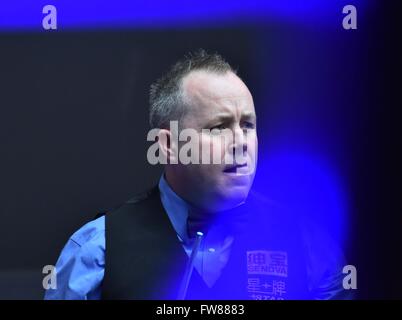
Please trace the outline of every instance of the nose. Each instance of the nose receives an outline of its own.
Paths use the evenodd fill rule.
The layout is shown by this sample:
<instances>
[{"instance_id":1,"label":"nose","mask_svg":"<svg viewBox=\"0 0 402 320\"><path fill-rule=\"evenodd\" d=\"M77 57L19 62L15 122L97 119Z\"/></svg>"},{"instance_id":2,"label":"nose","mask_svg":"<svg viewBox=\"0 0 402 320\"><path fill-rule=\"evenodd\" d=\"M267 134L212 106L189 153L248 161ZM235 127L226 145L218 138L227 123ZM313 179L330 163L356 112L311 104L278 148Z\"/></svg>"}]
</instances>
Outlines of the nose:
<instances>
[{"instance_id":1,"label":"nose","mask_svg":"<svg viewBox=\"0 0 402 320\"><path fill-rule=\"evenodd\" d=\"M235 163L240 165L245 164L247 160L245 156L247 152L247 132L238 126L234 129L233 134L233 142L232 140L229 146L229 151L233 157Z\"/></svg>"}]
</instances>

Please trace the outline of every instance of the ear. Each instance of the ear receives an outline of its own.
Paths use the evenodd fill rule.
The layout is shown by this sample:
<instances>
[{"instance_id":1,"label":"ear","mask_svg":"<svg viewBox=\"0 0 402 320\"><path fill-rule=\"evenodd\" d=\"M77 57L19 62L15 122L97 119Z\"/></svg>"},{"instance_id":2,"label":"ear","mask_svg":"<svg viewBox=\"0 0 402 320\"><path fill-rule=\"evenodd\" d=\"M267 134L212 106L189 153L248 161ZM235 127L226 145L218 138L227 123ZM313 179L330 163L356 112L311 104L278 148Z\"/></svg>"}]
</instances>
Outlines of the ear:
<instances>
[{"instance_id":1,"label":"ear","mask_svg":"<svg viewBox=\"0 0 402 320\"><path fill-rule=\"evenodd\" d=\"M164 129L160 129L158 135L158 139L159 149L165 159L167 159L167 163L172 164L177 164L178 162L178 143L174 137L173 136L170 130Z\"/></svg>"}]
</instances>

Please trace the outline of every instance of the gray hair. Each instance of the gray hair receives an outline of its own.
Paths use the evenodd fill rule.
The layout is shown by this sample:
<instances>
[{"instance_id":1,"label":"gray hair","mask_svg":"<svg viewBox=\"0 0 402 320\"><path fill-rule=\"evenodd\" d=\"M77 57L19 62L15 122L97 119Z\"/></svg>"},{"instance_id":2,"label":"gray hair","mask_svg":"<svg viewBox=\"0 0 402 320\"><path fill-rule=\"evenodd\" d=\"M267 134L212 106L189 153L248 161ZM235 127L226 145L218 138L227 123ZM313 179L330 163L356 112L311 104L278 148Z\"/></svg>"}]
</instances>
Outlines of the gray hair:
<instances>
[{"instance_id":1,"label":"gray hair","mask_svg":"<svg viewBox=\"0 0 402 320\"><path fill-rule=\"evenodd\" d=\"M176 63L150 87L150 111L149 120L151 128L167 128L170 121L176 120L179 121L185 114L188 104L185 100L184 93L182 89L182 79L191 72L197 70L204 70L219 74L224 74L228 72L238 73L218 53L210 54L202 49L198 50L190 53Z\"/></svg>"}]
</instances>

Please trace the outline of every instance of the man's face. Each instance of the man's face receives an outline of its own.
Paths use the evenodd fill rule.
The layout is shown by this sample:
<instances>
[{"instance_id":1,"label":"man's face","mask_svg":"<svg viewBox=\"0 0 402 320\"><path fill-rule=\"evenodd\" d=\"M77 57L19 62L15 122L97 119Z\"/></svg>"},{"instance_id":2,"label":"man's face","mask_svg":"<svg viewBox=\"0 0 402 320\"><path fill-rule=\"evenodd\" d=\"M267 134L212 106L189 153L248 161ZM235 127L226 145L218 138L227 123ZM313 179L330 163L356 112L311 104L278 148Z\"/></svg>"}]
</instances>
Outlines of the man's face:
<instances>
[{"instance_id":1,"label":"man's face","mask_svg":"<svg viewBox=\"0 0 402 320\"><path fill-rule=\"evenodd\" d=\"M257 159L257 149L256 116L252 96L245 84L233 73L220 74L210 73L206 71L196 71L191 73L183 79L183 89L190 106L180 124L181 129L190 128L199 131L200 155L202 150L209 149L211 154L211 164L178 164L175 169L175 175L178 179L179 189L184 198L198 207L211 211L219 211L234 207L245 200L251 187L254 178ZM236 162L235 152L246 160L242 165ZM217 156L221 160L219 164L212 163L212 155ZM202 133L203 129L214 130L218 132ZM228 160L233 160L233 164L227 164ZM180 142L181 146L186 142Z\"/></svg>"}]
</instances>

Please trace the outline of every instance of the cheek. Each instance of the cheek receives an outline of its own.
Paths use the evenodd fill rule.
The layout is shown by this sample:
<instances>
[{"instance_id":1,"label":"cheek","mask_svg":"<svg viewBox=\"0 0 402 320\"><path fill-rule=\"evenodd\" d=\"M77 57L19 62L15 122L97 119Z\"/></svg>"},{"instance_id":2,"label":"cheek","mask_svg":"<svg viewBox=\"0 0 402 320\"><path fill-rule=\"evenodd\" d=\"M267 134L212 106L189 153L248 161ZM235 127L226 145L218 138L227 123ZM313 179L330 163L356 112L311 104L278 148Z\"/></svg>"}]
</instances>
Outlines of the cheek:
<instances>
[{"instance_id":1,"label":"cheek","mask_svg":"<svg viewBox=\"0 0 402 320\"><path fill-rule=\"evenodd\" d=\"M247 145L247 152L250 158L250 165L252 168L253 173L254 175L257 167L258 155L258 142L257 137L254 133L253 139L248 140Z\"/></svg>"},{"instance_id":2,"label":"cheek","mask_svg":"<svg viewBox=\"0 0 402 320\"><path fill-rule=\"evenodd\" d=\"M210 163L214 162L213 161L213 159L223 159L225 152L226 147L225 144L225 138L224 140L222 136L209 136L205 135L200 137L200 147L199 151L200 153L200 157L201 159L202 152L206 151L207 156L209 153Z\"/></svg>"},{"instance_id":3,"label":"cheek","mask_svg":"<svg viewBox=\"0 0 402 320\"><path fill-rule=\"evenodd\" d=\"M258 148L258 141L257 136L258 135L254 134L247 138L247 149L252 158L257 158Z\"/></svg>"},{"instance_id":4,"label":"cheek","mask_svg":"<svg viewBox=\"0 0 402 320\"><path fill-rule=\"evenodd\" d=\"M201 153L203 149L204 151L210 149L212 144L211 142L211 138L206 135L201 135L200 138L199 143L200 141L200 153Z\"/></svg>"}]
</instances>

